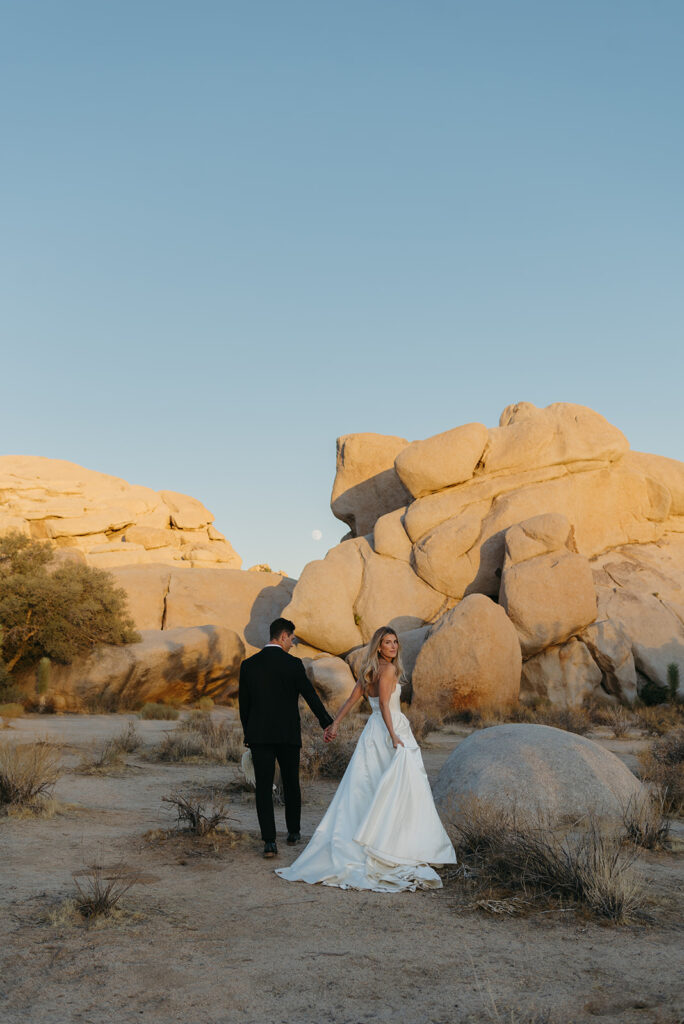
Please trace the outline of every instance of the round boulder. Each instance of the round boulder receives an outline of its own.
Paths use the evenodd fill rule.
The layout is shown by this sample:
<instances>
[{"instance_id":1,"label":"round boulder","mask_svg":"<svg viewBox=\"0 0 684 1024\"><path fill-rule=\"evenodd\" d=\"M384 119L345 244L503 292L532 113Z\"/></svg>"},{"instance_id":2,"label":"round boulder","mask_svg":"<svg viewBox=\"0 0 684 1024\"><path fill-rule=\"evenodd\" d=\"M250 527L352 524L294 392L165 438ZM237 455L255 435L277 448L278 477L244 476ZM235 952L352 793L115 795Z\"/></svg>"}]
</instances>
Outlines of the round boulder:
<instances>
[{"instance_id":1,"label":"round boulder","mask_svg":"<svg viewBox=\"0 0 684 1024\"><path fill-rule=\"evenodd\" d=\"M540 818L551 826L576 821L589 814L605 819L620 820L629 803L639 802L646 797L645 788L618 757L587 738L548 726L524 723L500 725L473 733L455 748L443 766L434 788L435 801L444 820L454 822L474 799L503 814L515 813L526 820Z\"/></svg>"},{"instance_id":2,"label":"round boulder","mask_svg":"<svg viewBox=\"0 0 684 1024\"><path fill-rule=\"evenodd\" d=\"M450 712L468 709L502 707L515 702L519 697L522 661L521 650L517 632L503 609L484 595L474 594L465 598L438 620L418 654L413 672L414 700L418 706L442 718Z\"/></svg>"}]
</instances>

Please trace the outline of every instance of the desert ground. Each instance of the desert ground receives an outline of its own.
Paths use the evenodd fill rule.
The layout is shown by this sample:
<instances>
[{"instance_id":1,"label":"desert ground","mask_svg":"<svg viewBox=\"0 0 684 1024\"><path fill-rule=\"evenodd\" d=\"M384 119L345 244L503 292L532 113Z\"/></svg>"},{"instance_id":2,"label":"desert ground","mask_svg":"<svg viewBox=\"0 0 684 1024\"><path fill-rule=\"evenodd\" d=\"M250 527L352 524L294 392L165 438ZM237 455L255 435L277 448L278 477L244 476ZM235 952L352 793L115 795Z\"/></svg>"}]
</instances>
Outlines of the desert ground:
<instances>
[{"instance_id":1,"label":"desert ground","mask_svg":"<svg viewBox=\"0 0 684 1024\"><path fill-rule=\"evenodd\" d=\"M2 1024L66 1024L71 1021L164 1024L365 1024L400 1021L410 1024L453 1024L464 1020L564 1024L589 1021L672 1024L684 1020L684 933L682 913L684 826L674 822L672 849L662 853L641 852L637 863L648 890L644 918L624 927L602 924L572 906L533 907L516 918L485 913L457 871L446 872L443 890L397 894L362 893L281 881L272 868L292 862L301 847L288 847L281 832L277 861L262 860L253 799L241 784L238 766L200 763L158 763L147 755L177 723L120 715L34 715L14 720L0 738L14 742L43 739L59 747L65 772L56 785L53 817L8 816L0 819L1 900L4 938L1 950L0 1001ZM69 909L74 890L73 872L93 863L124 862L147 879L127 892L113 917L89 923ZM176 819L172 808L161 800L173 791L228 798L232 833L199 839L171 832ZM134 721L144 743L119 766L90 774L77 767L103 741L121 732L129 719ZM320 780L303 784L303 842L311 835L337 784ZM431 781L467 729L433 733L424 746L424 758ZM617 740L600 730L590 735L633 765L643 739L633 735ZM215 717L235 715L231 709L214 709Z\"/></svg>"}]
</instances>

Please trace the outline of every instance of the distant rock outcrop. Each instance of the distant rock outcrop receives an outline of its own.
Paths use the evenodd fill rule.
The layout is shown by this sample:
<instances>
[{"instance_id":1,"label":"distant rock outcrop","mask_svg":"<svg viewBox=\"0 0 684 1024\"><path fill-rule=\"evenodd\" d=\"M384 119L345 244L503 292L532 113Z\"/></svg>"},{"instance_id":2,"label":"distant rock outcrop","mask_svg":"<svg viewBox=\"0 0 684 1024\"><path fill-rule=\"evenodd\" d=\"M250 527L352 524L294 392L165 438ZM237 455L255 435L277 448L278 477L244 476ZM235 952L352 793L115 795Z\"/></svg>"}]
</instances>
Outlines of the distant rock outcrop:
<instances>
[{"instance_id":1,"label":"distant rock outcrop","mask_svg":"<svg viewBox=\"0 0 684 1024\"><path fill-rule=\"evenodd\" d=\"M64 461L32 456L0 456L0 533L18 530L36 539L50 539L58 548L79 551L88 565L106 569L132 565L165 564L188 568L193 566L239 568L242 561L225 538L213 525L213 516L197 499L172 491L156 491Z\"/></svg>"}]
</instances>

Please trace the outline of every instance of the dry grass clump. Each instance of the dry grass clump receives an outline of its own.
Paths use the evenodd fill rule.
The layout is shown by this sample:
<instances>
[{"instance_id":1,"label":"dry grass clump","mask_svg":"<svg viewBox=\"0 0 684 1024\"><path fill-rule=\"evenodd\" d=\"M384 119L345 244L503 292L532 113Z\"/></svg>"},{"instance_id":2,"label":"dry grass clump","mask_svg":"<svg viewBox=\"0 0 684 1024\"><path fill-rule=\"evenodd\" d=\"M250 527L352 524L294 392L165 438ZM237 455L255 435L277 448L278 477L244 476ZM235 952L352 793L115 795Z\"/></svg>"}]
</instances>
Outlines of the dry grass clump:
<instances>
[{"instance_id":1,"label":"dry grass clump","mask_svg":"<svg viewBox=\"0 0 684 1024\"><path fill-rule=\"evenodd\" d=\"M312 781L319 777L339 780L344 774L354 752L360 735L365 725L365 721L356 716L351 716L343 720L339 727L336 739L329 743L325 743L319 723L311 714L305 714L302 718L302 745L300 757L300 773L302 778Z\"/></svg>"},{"instance_id":2,"label":"dry grass clump","mask_svg":"<svg viewBox=\"0 0 684 1024\"><path fill-rule=\"evenodd\" d=\"M165 735L161 741L154 749L151 755L153 759L164 762L181 762L201 759L203 754L203 747L201 738L195 734L175 731Z\"/></svg>"},{"instance_id":3,"label":"dry grass clump","mask_svg":"<svg viewBox=\"0 0 684 1024\"><path fill-rule=\"evenodd\" d=\"M108 867L98 864L94 864L73 873L76 895L74 902L76 911L84 918L109 917L123 896L136 884L146 883L157 880L152 876L145 875L122 862Z\"/></svg>"},{"instance_id":4,"label":"dry grass clump","mask_svg":"<svg viewBox=\"0 0 684 1024\"><path fill-rule=\"evenodd\" d=\"M422 745L427 739L430 733L439 729L439 722L436 718L420 708L412 708L410 707L405 710L405 715L409 722L413 734L417 742Z\"/></svg>"},{"instance_id":5,"label":"dry grass clump","mask_svg":"<svg viewBox=\"0 0 684 1024\"><path fill-rule=\"evenodd\" d=\"M566 900L585 906L598 917L620 924L631 920L639 909L643 899L642 884L633 869L634 855L625 852L619 837L602 832L597 821L589 818L580 831L564 834L541 820L502 814L501 810L473 800L451 831L458 858L483 887L495 886L515 895L521 893L529 900Z\"/></svg>"},{"instance_id":6,"label":"dry grass clump","mask_svg":"<svg viewBox=\"0 0 684 1024\"><path fill-rule=\"evenodd\" d=\"M132 753L138 750L142 744L142 738L133 721L129 721L124 729L112 740L123 753Z\"/></svg>"},{"instance_id":7,"label":"dry grass clump","mask_svg":"<svg viewBox=\"0 0 684 1024\"><path fill-rule=\"evenodd\" d=\"M207 806L197 799L174 792L170 796L162 798L163 802L168 803L173 807L177 815L177 830L188 832L196 836L205 836L217 830L219 826L230 819L225 810L225 803L220 803Z\"/></svg>"},{"instance_id":8,"label":"dry grass clump","mask_svg":"<svg viewBox=\"0 0 684 1024\"><path fill-rule=\"evenodd\" d=\"M638 725L650 735L661 736L684 725L684 705L678 704L666 704L639 708L636 714Z\"/></svg>"},{"instance_id":9,"label":"dry grass clump","mask_svg":"<svg viewBox=\"0 0 684 1024\"><path fill-rule=\"evenodd\" d=\"M5 719L12 719L20 717L25 714L25 709L22 703L8 702L10 703L0 704L0 718Z\"/></svg>"},{"instance_id":10,"label":"dry grass clump","mask_svg":"<svg viewBox=\"0 0 684 1024\"><path fill-rule=\"evenodd\" d=\"M606 714L606 724L611 730L615 738L622 738L628 733L633 724L633 717L621 704L607 709Z\"/></svg>"},{"instance_id":11,"label":"dry grass clump","mask_svg":"<svg viewBox=\"0 0 684 1024\"><path fill-rule=\"evenodd\" d=\"M51 797L51 792L61 773L59 754L48 745L43 743L15 744L5 743L0 745L0 807L6 810L13 809L31 809L40 810L45 802Z\"/></svg>"},{"instance_id":12,"label":"dry grass clump","mask_svg":"<svg viewBox=\"0 0 684 1024\"><path fill-rule=\"evenodd\" d=\"M89 753L82 758L76 769L79 773L88 774L103 773L121 766L123 761L123 752L113 738L105 741L99 746L93 745L90 749Z\"/></svg>"},{"instance_id":13,"label":"dry grass clump","mask_svg":"<svg viewBox=\"0 0 684 1024\"><path fill-rule=\"evenodd\" d=\"M144 720L178 720L180 713L178 709L163 703L148 702L144 704L139 713L139 717Z\"/></svg>"},{"instance_id":14,"label":"dry grass clump","mask_svg":"<svg viewBox=\"0 0 684 1024\"><path fill-rule=\"evenodd\" d=\"M245 749L241 729L228 722L215 722L208 711L193 711L187 718L180 722L175 731L166 735L151 755L158 760L170 762L176 761L205 760L220 764L225 764L239 762Z\"/></svg>"},{"instance_id":15,"label":"dry grass clump","mask_svg":"<svg viewBox=\"0 0 684 1024\"><path fill-rule=\"evenodd\" d=\"M486 728L506 723L521 723L542 724L583 735L589 731L592 723L588 711L583 707L557 707L542 701L529 705L520 703L504 708L464 709L447 715L446 722L457 722L471 726L475 729Z\"/></svg>"},{"instance_id":16,"label":"dry grass clump","mask_svg":"<svg viewBox=\"0 0 684 1024\"><path fill-rule=\"evenodd\" d=\"M623 812L623 823L625 838L636 846L651 850L658 850L665 849L669 845L670 823L665 810L666 802L664 793L660 792L641 800L631 799Z\"/></svg>"},{"instance_id":17,"label":"dry grass clump","mask_svg":"<svg viewBox=\"0 0 684 1024\"><path fill-rule=\"evenodd\" d=\"M684 727L681 727L653 741L648 750L641 753L639 759L642 778L656 786L662 796L665 813L681 815L684 810Z\"/></svg>"}]
</instances>

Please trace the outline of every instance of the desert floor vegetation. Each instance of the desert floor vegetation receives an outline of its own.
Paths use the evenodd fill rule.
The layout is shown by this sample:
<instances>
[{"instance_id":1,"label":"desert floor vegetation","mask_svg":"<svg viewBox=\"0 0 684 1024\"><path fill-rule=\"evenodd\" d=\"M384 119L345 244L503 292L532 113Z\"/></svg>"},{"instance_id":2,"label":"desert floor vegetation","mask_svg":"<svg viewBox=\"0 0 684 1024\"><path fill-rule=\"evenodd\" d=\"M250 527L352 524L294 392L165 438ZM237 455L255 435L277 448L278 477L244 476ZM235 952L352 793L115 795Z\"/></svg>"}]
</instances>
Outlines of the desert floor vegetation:
<instances>
[{"instance_id":1,"label":"desert floor vegetation","mask_svg":"<svg viewBox=\"0 0 684 1024\"><path fill-rule=\"evenodd\" d=\"M307 1024L387 1024L398 1021L590 1024L598 1019L626 1024L674 1024L684 1013L680 960L684 851L684 822L673 818L667 846L649 849L623 837L618 853L640 881L642 903L627 924L614 924L618 903L612 895L607 918L573 896L543 893L531 881L520 887L444 870L444 889L390 896L284 883L271 870L296 858L331 800L338 780L317 770L303 781L302 845L286 846L283 806L276 806L279 852L276 863L262 860L253 796L235 760L161 761L149 756L165 735L198 735L208 721L240 733L233 710L183 711L177 721L129 719L142 744L124 755L127 771L81 773L72 770L90 749L130 731L120 716L28 716L17 720L2 740L18 747L47 734L39 749L60 755L64 771L53 790L65 810L53 819L37 816L0 818L1 913L4 931L0 954L4 1024L68 1024L77 1020L104 1020L115 1006L117 1023L252 1024L283 1020ZM116 865L124 865L126 878L157 879L131 886L106 915L82 916L72 870L103 869L91 879L100 890L117 878ZM230 818L202 837L179 825L176 808L162 799L176 793L210 820L222 803ZM460 725L459 732L431 731L422 755L431 781L470 727ZM603 724L590 734L631 763L658 738L637 730L626 743ZM305 736L328 755L317 721L305 723ZM364 715L350 715L350 737L364 727ZM464 856L454 871L471 871ZM82 888L91 885L87 875L76 876Z\"/></svg>"},{"instance_id":2,"label":"desert floor vegetation","mask_svg":"<svg viewBox=\"0 0 684 1024\"><path fill-rule=\"evenodd\" d=\"M665 813L677 815L684 815L684 725L657 737L639 756L640 772L643 779L655 786L662 800Z\"/></svg>"},{"instance_id":3,"label":"desert floor vegetation","mask_svg":"<svg viewBox=\"0 0 684 1024\"><path fill-rule=\"evenodd\" d=\"M139 717L144 720L157 720L174 721L179 718L180 712L178 708L161 702L148 702L143 705L139 712Z\"/></svg>"},{"instance_id":4,"label":"desert floor vegetation","mask_svg":"<svg viewBox=\"0 0 684 1024\"><path fill-rule=\"evenodd\" d=\"M51 797L56 783L62 772L60 754L47 744L38 742L16 744L7 742L0 744L0 809L6 812L29 811L41 812Z\"/></svg>"},{"instance_id":5,"label":"desert floor vegetation","mask_svg":"<svg viewBox=\"0 0 684 1024\"><path fill-rule=\"evenodd\" d=\"M645 886L634 867L636 853L625 848L621 835L605 829L598 820L589 817L570 828L554 828L547 822L502 811L473 799L464 809L459 821L452 826L452 839L461 865L453 870L453 878L464 879L476 893L475 905L496 913L515 913L554 902L566 906L573 904L585 908L596 917L620 924L633 922L644 912Z\"/></svg>"}]
</instances>

